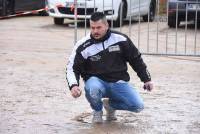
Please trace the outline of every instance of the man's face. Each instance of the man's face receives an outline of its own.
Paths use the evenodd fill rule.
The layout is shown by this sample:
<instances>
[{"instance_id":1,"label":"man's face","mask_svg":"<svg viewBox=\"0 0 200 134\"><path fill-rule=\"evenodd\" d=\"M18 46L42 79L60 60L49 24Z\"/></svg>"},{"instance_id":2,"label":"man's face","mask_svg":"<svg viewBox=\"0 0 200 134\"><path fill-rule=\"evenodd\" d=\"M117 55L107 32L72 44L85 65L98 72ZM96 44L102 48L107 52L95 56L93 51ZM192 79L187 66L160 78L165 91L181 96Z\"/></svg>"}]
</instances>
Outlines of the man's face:
<instances>
[{"instance_id":1,"label":"man's face","mask_svg":"<svg viewBox=\"0 0 200 134\"><path fill-rule=\"evenodd\" d=\"M108 29L108 24L104 22L101 20L95 22L94 21L90 21L90 25L91 33L93 38L98 39L102 38L106 33Z\"/></svg>"}]
</instances>

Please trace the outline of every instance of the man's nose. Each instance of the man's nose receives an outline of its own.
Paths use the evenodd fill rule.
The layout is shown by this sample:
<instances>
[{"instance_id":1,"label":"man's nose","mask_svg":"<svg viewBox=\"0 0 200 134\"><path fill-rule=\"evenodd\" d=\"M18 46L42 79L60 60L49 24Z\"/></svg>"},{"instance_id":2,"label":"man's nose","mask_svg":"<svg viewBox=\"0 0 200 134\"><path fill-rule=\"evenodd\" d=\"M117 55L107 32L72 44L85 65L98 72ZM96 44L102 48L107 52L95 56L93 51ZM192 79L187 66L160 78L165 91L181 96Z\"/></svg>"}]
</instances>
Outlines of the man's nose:
<instances>
[{"instance_id":1,"label":"man's nose","mask_svg":"<svg viewBox=\"0 0 200 134\"><path fill-rule=\"evenodd\" d=\"M94 33L97 33L99 31L96 29L94 29Z\"/></svg>"}]
</instances>

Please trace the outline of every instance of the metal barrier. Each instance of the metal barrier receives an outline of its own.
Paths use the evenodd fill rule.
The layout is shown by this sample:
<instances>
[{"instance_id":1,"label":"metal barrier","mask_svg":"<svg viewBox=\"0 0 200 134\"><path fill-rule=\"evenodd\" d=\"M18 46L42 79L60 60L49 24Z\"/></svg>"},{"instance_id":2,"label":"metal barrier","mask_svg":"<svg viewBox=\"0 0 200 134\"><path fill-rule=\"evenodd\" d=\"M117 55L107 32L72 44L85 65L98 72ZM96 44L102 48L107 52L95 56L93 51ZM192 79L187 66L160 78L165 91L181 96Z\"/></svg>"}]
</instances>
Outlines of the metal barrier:
<instances>
[{"instance_id":1,"label":"metal barrier","mask_svg":"<svg viewBox=\"0 0 200 134\"><path fill-rule=\"evenodd\" d=\"M128 35L137 47L143 54L150 55L163 55L186 56L200 56L200 40L199 36L200 30L199 32L200 18L200 0L193 0L191 3L191 0L184 1L176 1L176 2L168 0L155 0L156 5L155 12L155 17L154 21L150 22L152 18L151 13L151 3L154 0L149 0L148 15L147 13L148 19L147 23L141 20L142 16L144 21L144 15L141 14L141 5L143 4L141 0L121 0L119 11L120 15L120 27L114 27L113 12L112 17L110 24L111 29L117 30L122 32ZM74 40L75 42L80 38L84 36L89 32L87 22L88 22L86 18L87 14L87 1L85 0L85 18L84 22L85 24L83 33L83 28L79 29L78 27L77 0L74 0L75 12L75 38ZM125 24L123 24L123 9L124 7L122 3L126 3L127 4L126 8L130 10L126 15L130 17L125 19ZM102 0L102 12L106 12L105 5L105 1L110 1L108 0ZM138 9L138 15L131 15L132 10ZM94 8L94 12L97 10L96 1L97 0L93 0ZM140 5L138 8L132 8L134 2ZM112 9L114 9L114 0L110 0ZM193 15L193 24L190 20ZM183 8L185 5L185 9Z\"/></svg>"}]
</instances>

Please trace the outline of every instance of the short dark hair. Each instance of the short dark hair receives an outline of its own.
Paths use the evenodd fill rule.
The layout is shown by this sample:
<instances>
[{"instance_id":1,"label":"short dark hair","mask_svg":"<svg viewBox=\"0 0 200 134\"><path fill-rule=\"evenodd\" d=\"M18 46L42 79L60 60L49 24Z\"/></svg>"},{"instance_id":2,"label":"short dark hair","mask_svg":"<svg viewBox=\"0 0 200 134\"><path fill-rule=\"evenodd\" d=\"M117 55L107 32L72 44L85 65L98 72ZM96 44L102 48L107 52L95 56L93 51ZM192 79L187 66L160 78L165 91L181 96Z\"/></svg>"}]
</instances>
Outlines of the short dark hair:
<instances>
[{"instance_id":1,"label":"short dark hair","mask_svg":"<svg viewBox=\"0 0 200 134\"><path fill-rule=\"evenodd\" d=\"M102 12L94 12L91 16L90 20L95 22L100 20L104 20L107 21L106 18L105 14Z\"/></svg>"}]
</instances>

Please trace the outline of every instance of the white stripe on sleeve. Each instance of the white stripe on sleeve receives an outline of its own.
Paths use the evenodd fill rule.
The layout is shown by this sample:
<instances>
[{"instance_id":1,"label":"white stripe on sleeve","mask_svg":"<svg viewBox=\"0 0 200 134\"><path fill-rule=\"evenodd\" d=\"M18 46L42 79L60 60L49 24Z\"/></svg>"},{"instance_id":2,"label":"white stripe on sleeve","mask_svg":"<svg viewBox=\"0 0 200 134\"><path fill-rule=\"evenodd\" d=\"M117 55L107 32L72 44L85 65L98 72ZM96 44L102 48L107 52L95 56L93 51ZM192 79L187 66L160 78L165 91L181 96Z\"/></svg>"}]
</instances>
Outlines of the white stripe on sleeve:
<instances>
[{"instance_id":1,"label":"white stripe on sleeve","mask_svg":"<svg viewBox=\"0 0 200 134\"><path fill-rule=\"evenodd\" d=\"M91 37L90 36L86 36L86 37L77 42L73 49L72 53L69 58L67 66L66 74L66 78L70 87L74 84L78 84L78 80L77 82L76 78L73 68L75 58L76 54L76 52L77 48L81 45L87 40Z\"/></svg>"}]
</instances>

